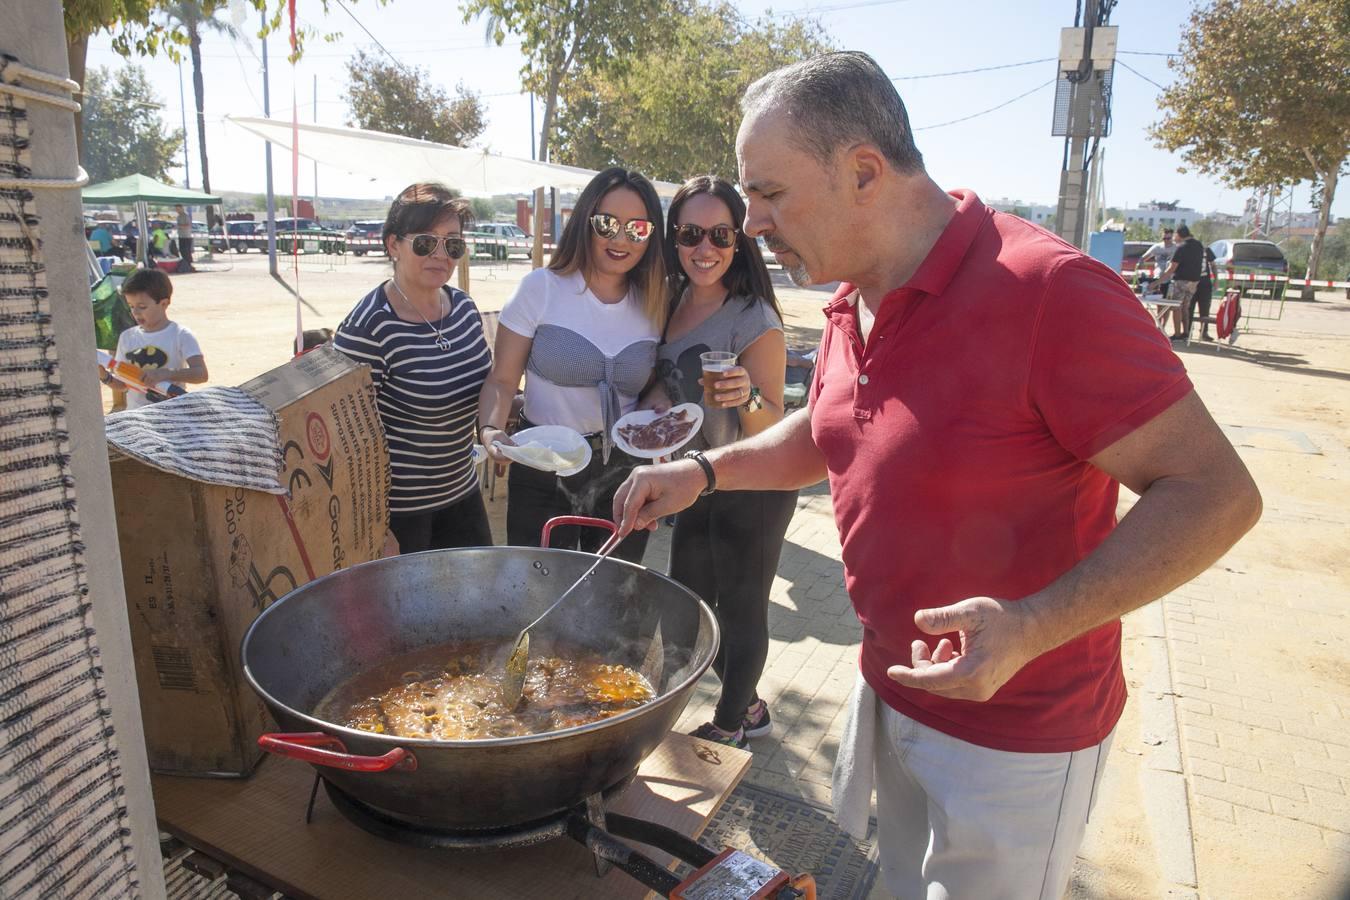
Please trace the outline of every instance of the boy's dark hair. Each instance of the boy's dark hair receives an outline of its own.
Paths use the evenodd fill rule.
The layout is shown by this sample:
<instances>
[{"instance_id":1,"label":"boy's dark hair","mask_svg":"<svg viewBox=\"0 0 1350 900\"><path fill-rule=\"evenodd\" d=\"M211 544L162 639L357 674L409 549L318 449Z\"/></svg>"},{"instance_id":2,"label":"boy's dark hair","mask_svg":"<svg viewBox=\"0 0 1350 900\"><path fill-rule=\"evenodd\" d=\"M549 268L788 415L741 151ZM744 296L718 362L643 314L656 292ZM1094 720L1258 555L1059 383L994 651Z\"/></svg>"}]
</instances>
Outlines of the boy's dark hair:
<instances>
[{"instance_id":1,"label":"boy's dark hair","mask_svg":"<svg viewBox=\"0 0 1350 900\"><path fill-rule=\"evenodd\" d=\"M156 268L143 268L137 270L122 283L121 290L124 295L132 293L142 293L148 295L158 303L171 298L173 290L171 280L166 273Z\"/></svg>"},{"instance_id":2,"label":"boy's dark hair","mask_svg":"<svg viewBox=\"0 0 1350 900\"><path fill-rule=\"evenodd\" d=\"M1184 223L1175 229L1175 235L1184 238L1191 238L1191 233L1188 227Z\"/></svg>"}]
</instances>

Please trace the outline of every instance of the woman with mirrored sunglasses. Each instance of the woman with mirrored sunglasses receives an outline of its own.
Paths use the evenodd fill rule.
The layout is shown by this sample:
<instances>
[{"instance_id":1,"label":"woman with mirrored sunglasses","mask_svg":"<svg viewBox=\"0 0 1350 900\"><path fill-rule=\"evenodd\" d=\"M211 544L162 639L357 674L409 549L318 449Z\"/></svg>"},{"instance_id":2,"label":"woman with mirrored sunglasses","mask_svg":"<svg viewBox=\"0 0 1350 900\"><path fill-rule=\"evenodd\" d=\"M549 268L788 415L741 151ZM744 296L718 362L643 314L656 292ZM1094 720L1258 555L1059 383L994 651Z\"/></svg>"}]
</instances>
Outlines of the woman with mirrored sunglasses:
<instances>
[{"instance_id":1,"label":"woman with mirrored sunglasses","mask_svg":"<svg viewBox=\"0 0 1350 900\"><path fill-rule=\"evenodd\" d=\"M759 433L782 418L787 354L782 319L767 268L755 240L739 230L747 209L730 182L704 175L685 182L668 208L670 228L666 243L672 310L658 354L658 384L669 403L699 402L705 417L699 433L684 450L698 452ZM714 667L723 684L713 720L692 732L695 736L739 747L771 730L769 711L756 689L767 658L769 597L785 534L796 507L796 491L737 492L721 490L702 497L676 517L671 550L670 575L700 595L716 611L723 638ZM738 364L723 372L711 393L704 392L700 354L710 351L736 353Z\"/></svg>"},{"instance_id":2,"label":"woman with mirrored sunglasses","mask_svg":"<svg viewBox=\"0 0 1350 900\"><path fill-rule=\"evenodd\" d=\"M638 173L615 166L597 174L579 196L549 265L527 274L500 314L493 366L479 403L480 440L496 464L508 463L497 445L512 442L504 429L521 380L525 378L521 426L561 425L583 434L592 447L592 461L582 472L566 477L520 465L510 466L507 514L508 544L536 546L545 520L558 515L577 514L610 518L614 493L638 461L611 444L613 422L636 408L640 395L651 382L657 347L666 312L664 259L660 239L663 219L659 199L651 183ZM607 535L595 529L555 529L551 546L595 551ZM648 533L636 532L621 542L614 555L632 561L641 561Z\"/></svg>"},{"instance_id":3,"label":"woman with mirrored sunglasses","mask_svg":"<svg viewBox=\"0 0 1350 900\"><path fill-rule=\"evenodd\" d=\"M463 236L472 216L470 205L441 184L419 183L402 190L388 211L382 239L394 273L359 301L337 330L334 346L357 361L369 365L390 455L390 538L386 551L405 553L459 546L491 546L492 538L472 456L475 433L477 399L492 364L478 308L467 294L446 285L467 248Z\"/></svg>"}]
</instances>

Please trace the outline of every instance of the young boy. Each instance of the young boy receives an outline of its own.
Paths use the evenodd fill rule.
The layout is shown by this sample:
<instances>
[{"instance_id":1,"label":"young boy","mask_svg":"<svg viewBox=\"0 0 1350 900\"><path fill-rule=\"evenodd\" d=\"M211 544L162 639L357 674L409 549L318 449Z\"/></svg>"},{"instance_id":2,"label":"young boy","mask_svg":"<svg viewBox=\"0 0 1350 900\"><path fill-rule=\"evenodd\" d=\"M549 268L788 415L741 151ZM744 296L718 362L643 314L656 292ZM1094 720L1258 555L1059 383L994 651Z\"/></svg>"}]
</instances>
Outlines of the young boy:
<instances>
[{"instance_id":1,"label":"young boy","mask_svg":"<svg viewBox=\"0 0 1350 900\"><path fill-rule=\"evenodd\" d=\"M122 290L137 326L124 331L119 338L115 358L138 366L144 371L144 379L148 386L163 388L163 383L202 383L208 380L208 371L198 342L187 328L168 319L167 312L172 293L172 283L168 275L157 269L139 269L123 282ZM145 395L135 391L125 391L128 409L147 405L150 401ZM112 386L115 393L121 393L115 381Z\"/></svg>"}]
</instances>

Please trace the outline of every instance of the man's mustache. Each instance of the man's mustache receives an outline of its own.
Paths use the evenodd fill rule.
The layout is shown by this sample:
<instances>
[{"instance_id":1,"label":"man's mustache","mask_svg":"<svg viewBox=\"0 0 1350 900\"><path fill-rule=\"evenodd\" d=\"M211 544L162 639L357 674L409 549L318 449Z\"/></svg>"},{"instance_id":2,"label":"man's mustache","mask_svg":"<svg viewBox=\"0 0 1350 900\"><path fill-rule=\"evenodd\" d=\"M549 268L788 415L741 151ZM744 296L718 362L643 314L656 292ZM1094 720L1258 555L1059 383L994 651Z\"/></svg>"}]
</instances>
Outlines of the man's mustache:
<instances>
[{"instance_id":1,"label":"man's mustache","mask_svg":"<svg viewBox=\"0 0 1350 900\"><path fill-rule=\"evenodd\" d=\"M776 253L793 252L790 246L773 236L765 236L764 241L767 248L772 252Z\"/></svg>"}]
</instances>

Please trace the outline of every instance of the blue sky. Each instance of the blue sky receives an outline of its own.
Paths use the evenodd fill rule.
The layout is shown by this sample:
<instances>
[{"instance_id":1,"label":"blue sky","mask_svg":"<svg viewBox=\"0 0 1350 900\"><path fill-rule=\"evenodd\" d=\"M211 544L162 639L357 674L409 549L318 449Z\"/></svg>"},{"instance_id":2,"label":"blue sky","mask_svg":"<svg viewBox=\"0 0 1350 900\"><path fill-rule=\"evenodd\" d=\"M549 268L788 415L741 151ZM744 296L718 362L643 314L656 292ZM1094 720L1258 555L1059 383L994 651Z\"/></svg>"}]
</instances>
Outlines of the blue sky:
<instances>
[{"instance_id":1,"label":"blue sky","mask_svg":"<svg viewBox=\"0 0 1350 900\"><path fill-rule=\"evenodd\" d=\"M1053 86L1046 86L991 113L943 127L926 128L995 107L1054 78L1056 63L1046 62L966 75L917 79L907 77L1056 57L1060 28L1073 25L1074 0L814 0L789 0L772 8L775 16L815 11L839 47L869 52L897 82L930 172L943 187L971 187L988 199L1003 197L1050 204L1056 201L1063 141L1050 135ZM498 152L527 157L531 149L529 96L519 94L520 50L512 36L502 48L484 44L482 23L462 24L456 5L432 0L395 0L387 6L346 0L348 9L399 60L428 70L433 80L448 88L461 81L484 96L490 124L478 142ZM1124 53L1118 59L1142 75L1116 65L1112 136L1104 141L1107 205L1135 205L1151 199L1176 200L1204 211L1240 212L1245 196L1208 177L1178 171L1181 159L1151 146L1146 127L1159 118L1158 89L1174 79L1165 57ZM263 142L220 120L225 114L262 115L262 94L255 12L244 18L245 41L209 36L203 46L212 187L225 190L263 190ZM272 116L289 120L294 86L301 121L315 120L315 79L318 91L317 118L321 124L345 125L348 112L341 98L346 79L344 63L358 48L375 49L372 41L336 0L326 20L314 0L299 0L301 23L344 36L335 44L315 40L295 70L285 61L284 38L269 38ZM1175 52L1192 7L1186 2L1122 0L1112 13L1121 51ZM379 181L321 164L318 176L322 195L382 197L403 186L396 173ZM181 125L178 69L168 60L144 60L169 124ZM183 66L193 184L199 181L189 67ZM91 40L88 65L122 65L105 35ZM289 191L290 165L278 154L274 160L277 191ZM300 193L313 190L313 164L301 161ZM771 4L755 0L739 6L749 18L767 13ZM1350 217L1350 191L1341 191L1333 214ZM1296 210L1310 208L1306 184L1296 192Z\"/></svg>"}]
</instances>

